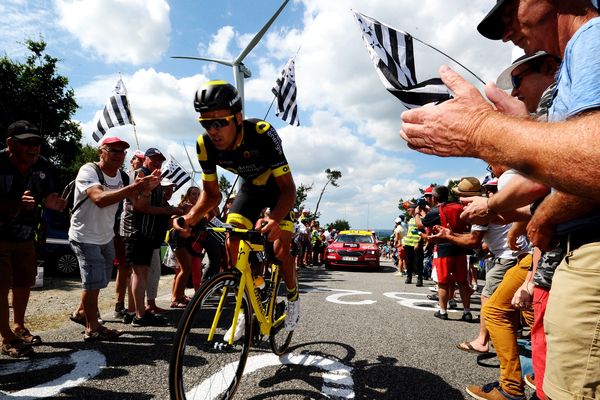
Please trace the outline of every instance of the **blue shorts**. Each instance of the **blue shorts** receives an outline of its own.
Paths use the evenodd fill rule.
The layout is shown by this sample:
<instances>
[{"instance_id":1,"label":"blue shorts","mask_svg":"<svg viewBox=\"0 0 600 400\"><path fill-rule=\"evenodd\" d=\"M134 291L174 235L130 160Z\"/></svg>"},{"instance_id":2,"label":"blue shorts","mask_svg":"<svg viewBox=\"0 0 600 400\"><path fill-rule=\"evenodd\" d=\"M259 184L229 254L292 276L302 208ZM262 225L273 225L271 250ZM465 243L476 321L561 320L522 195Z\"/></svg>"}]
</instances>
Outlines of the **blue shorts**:
<instances>
[{"instance_id":1,"label":"blue shorts","mask_svg":"<svg viewBox=\"0 0 600 400\"><path fill-rule=\"evenodd\" d=\"M113 262L115 258L115 248L112 240L106 244L102 245L74 242L76 241L70 241L70 244L78 260L83 290L96 290L106 288L111 279L113 267Z\"/></svg>"}]
</instances>

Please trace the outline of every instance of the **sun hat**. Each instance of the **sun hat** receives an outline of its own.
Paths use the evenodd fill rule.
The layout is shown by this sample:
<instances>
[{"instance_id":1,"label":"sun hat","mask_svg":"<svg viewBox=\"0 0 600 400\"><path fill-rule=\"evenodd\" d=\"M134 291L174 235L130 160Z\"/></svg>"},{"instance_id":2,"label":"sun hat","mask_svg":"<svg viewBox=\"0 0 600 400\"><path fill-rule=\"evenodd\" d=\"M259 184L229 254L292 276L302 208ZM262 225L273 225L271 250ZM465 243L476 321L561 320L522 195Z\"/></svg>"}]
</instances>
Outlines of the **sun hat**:
<instances>
[{"instance_id":1,"label":"sun hat","mask_svg":"<svg viewBox=\"0 0 600 400\"><path fill-rule=\"evenodd\" d=\"M518 67L522 65L531 61L536 60L549 55L549 54L543 51L539 51L535 53L528 55L523 55L515 60L513 62L511 65L501 72L496 81L496 85L501 89L506 90L513 90L512 77L512 72Z\"/></svg>"},{"instance_id":2,"label":"sun hat","mask_svg":"<svg viewBox=\"0 0 600 400\"><path fill-rule=\"evenodd\" d=\"M457 195L465 197L474 196L479 196L482 194L480 181L474 177L463 177L457 186L453 188L453 192Z\"/></svg>"}]
</instances>

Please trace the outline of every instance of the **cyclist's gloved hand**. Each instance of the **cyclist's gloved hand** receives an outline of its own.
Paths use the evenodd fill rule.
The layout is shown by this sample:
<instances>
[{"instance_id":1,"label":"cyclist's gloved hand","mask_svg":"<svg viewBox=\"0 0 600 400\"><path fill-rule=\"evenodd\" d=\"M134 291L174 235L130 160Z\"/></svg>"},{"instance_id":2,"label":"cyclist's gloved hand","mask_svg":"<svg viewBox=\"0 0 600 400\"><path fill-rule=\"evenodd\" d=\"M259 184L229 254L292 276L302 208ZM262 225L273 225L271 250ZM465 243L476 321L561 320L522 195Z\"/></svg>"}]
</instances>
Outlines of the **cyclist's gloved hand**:
<instances>
[{"instance_id":1,"label":"cyclist's gloved hand","mask_svg":"<svg viewBox=\"0 0 600 400\"><path fill-rule=\"evenodd\" d=\"M265 217L258 220L255 225L255 229L259 230L262 234L267 234L268 240L272 242L280 238L281 234L281 230L279 226L279 222L275 220L271 219L267 217Z\"/></svg>"}]
</instances>

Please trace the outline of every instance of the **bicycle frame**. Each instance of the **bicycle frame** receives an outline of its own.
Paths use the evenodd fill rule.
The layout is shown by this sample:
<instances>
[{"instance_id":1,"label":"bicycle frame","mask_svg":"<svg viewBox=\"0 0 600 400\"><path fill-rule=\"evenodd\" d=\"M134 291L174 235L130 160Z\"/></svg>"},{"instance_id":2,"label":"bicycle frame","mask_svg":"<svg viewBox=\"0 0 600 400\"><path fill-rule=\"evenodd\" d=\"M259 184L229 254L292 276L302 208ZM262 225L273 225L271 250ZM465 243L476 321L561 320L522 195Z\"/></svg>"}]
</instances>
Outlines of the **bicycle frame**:
<instances>
[{"instance_id":1,"label":"bicycle frame","mask_svg":"<svg viewBox=\"0 0 600 400\"><path fill-rule=\"evenodd\" d=\"M274 288L270 296L268 305L266 311L261 301L257 296L257 292L253 279L249 259L250 252L264 251L264 245L253 243L247 240L241 239L239 243L238 254L238 258L234 267L241 272L240 284L236 298L236 304L232 324L232 333L229 341L229 345L233 345L233 340L235 333L236 325L241 308L244 292L248 293L250 301L251 307L254 314L259 323L261 334L268 335L275 324L280 323L285 319L285 314L281 316L275 321L273 320L278 288ZM217 322L221 315L224 299L227 293L226 287L221 297L209 335L208 339L212 341L216 328ZM275 263L271 263L271 282L276 282L280 271L279 270L280 266ZM233 231L246 232L243 230L234 228ZM216 231L220 228L212 228Z\"/></svg>"}]
</instances>

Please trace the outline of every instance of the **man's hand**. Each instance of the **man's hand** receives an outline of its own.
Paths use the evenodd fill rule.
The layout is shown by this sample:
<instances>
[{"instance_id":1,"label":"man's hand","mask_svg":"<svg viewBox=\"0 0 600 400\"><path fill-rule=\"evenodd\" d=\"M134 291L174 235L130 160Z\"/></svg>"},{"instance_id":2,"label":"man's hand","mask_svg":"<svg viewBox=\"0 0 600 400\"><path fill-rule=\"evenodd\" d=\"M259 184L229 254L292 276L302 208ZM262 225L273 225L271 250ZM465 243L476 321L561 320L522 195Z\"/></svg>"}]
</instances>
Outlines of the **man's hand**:
<instances>
[{"instance_id":1,"label":"man's hand","mask_svg":"<svg viewBox=\"0 0 600 400\"><path fill-rule=\"evenodd\" d=\"M432 234L431 234L427 236L427 240L431 243L436 244L442 242L443 242L450 236L452 232L450 228L439 226L441 225L437 225L432 228Z\"/></svg>"},{"instance_id":2,"label":"man's hand","mask_svg":"<svg viewBox=\"0 0 600 400\"><path fill-rule=\"evenodd\" d=\"M167 212L166 213L170 215L175 215L180 216L184 214L184 210L178 207L171 206L167 206L166 209Z\"/></svg>"},{"instance_id":3,"label":"man's hand","mask_svg":"<svg viewBox=\"0 0 600 400\"><path fill-rule=\"evenodd\" d=\"M507 241L510 248L514 251L525 250L520 248L518 243L518 239L522 236L527 234L526 229L526 223L523 221L519 221L517 222L513 222L509 231L507 235Z\"/></svg>"},{"instance_id":4,"label":"man's hand","mask_svg":"<svg viewBox=\"0 0 600 400\"><path fill-rule=\"evenodd\" d=\"M32 210L35 206L36 205L35 198L31 195L31 191L30 190L26 190L23 194L21 199L20 210L23 211L27 211Z\"/></svg>"},{"instance_id":5,"label":"man's hand","mask_svg":"<svg viewBox=\"0 0 600 400\"><path fill-rule=\"evenodd\" d=\"M488 98L495 106L497 110L507 115L519 117L524 117L529 116L529 114L524 103L496 86L495 83L488 83L485 87L485 93Z\"/></svg>"},{"instance_id":6,"label":"man's hand","mask_svg":"<svg viewBox=\"0 0 600 400\"><path fill-rule=\"evenodd\" d=\"M485 225L488 224L491 219L487 205L489 200L490 199L478 196L473 197L461 197L460 199L461 203L464 207L463 211L460 215L461 219L473 224Z\"/></svg>"},{"instance_id":7,"label":"man's hand","mask_svg":"<svg viewBox=\"0 0 600 400\"><path fill-rule=\"evenodd\" d=\"M281 236L281 229L279 226L279 222L267 217L259 219L255 225L255 229L260 230L260 232L267 235L269 241L272 242L280 238Z\"/></svg>"},{"instance_id":8,"label":"man's hand","mask_svg":"<svg viewBox=\"0 0 600 400\"><path fill-rule=\"evenodd\" d=\"M58 193L51 193L45 198L44 205L46 208L51 209L57 211L62 211L67 205L67 201L61 197Z\"/></svg>"},{"instance_id":9,"label":"man's hand","mask_svg":"<svg viewBox=\"0 0 600 400\"><path fill-rule=\"evenodd\" d=\"M554 237L555 226L545 220L545 213L536 211L533 215L527 226L527 235L533 245L543 251L547 251L551 249L551 243Z\"/></svg>"},{"instance_id":10,"label":"man's hand","mask_svg":"<svg viewBox=\"0 0 600 400\"><path fill-rule=\"evenodd\" d=\"M423 107L402 112L401 118L403 122L400 134L403 139L407 141L409 147L426 154L432 154L445 157L454 156L470 156L477 157L480 151L475 147L479 144L478 132L484 120L494 111L492 106L487 102L477 89L458 74L445 65L440 68L440 75L443 81L454 94L454 98L434 107Z\"/></svg>"},{"instance_id":11,"label":"man's hand","mask_svg":"<svg viewBox=\"0 0 600 400\"><path fill-rule=\"evenodd\" d=\"M161 173L159 169L153 171L150 175L146 176L143 171L139 171L137 175L135 180L135 184L139 191L144 192L150 192L160 184L161 178Z\"/></svg>"},{"instance_id":12,"label":"man's hand","mask_svg":"<svg viewBox=\"0 0 600 400\"><path fill-rule=\"evenodd\" d=\"M526 281L517 289L515 293L511 302L514 308L521 310L532 310L533 297L534 283L531 281Z\"/></svg>"}]
</instances>

